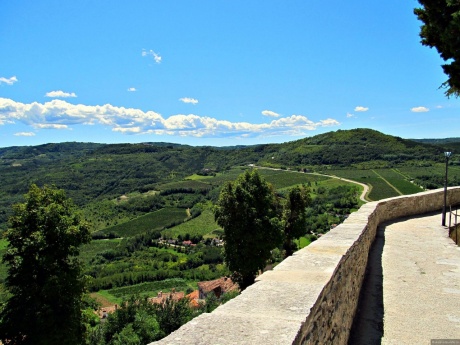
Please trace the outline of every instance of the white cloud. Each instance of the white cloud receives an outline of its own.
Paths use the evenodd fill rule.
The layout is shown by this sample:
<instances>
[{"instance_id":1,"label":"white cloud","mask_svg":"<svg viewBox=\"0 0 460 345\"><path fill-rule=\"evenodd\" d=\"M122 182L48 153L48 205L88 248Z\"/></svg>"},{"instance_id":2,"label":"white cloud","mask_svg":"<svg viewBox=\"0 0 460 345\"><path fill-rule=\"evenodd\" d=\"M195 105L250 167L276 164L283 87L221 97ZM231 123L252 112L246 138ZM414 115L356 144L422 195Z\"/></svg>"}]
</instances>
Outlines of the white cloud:
<instances>
[{"instance_id":1,"label":"white cloud","mask_svg":"<svg viewBox=\"0 0 460 345\"><path fill-rule=\"evenodd\" d=\"M28 137L35 136L35 133L33 132L20 132L13 134L16 136L21 136Z\"/></svg>"},{"instance_id":2,"label":"white cloud","mask_svg":"<svg viewBox=\"0 0 460 345\"><path fill-rule=\"evenodd\" d=\"M74 98L78 96L74 93L75 92L70 93L59 90L58 91L54 91L48 92L44 95L47 97L58 98Z\"/></svg>"},{"instance_id":3,"label":"white cloud","mask_svg":"<svg viewBox=\"0 0 460 345\"><path fill-rule=\"evenodd\" d=\"M162 59L162 57L158 54L152 50L146 51L144 48L142 51L142 56L145 57L151 55L157 64L161 63Z\"/></svg>"},{"instance_id":4,"label":"white cloud","mask_svg":"<svg viewBox=\"0 0 460 345\"><path fill-rule=\"evenodd\" d=\"M43 124L32 124L32 126L38 129L68 129L68 125L62 124L52 124L47 123Z\"/></svg>"},{"instance_id":5,"label":"white cloud","mask_svg":"<svg viewBox=\"0 0 460 345\"><path fill-rule=\"evenodd\" d=\"M428 108L421 106L417 107L415 107L411 108L411 112L418 112L416 113L423 112L428 112L429 110Z\"/></svg>"},{"instance_id":6,"label":"white cloud","mask_svg":"<svg viewBox=\"0 0 460 345\"><path fill-rule=\"evenodd\" d=\"M368 107L358 106L356 107L355 107L354 111L359 112L365 112L369 110L369 108Z\"/></svg>"},{"instance_id":7,"label":"white cloud","mask_svg":"<svg viewBox=\"0 0 460 345\"><path fill-rule=\"evenodd\" d=\"M3 83L10 85L12 85L18 81L17 77L15 76L13 76L9 78L1 77L0 78L0 86Z\"/></svg>"},{"instance_id":8,"label":"white cloud","mask_svg":"<svg viewBox=\"0 0 460 345\"><path fill-rule=\"evenodd\" d=\"M134 87L131 87L126 90L129 92L135 92L138 90Z\"/></svg>"},{"instance_id":9,"label":"white cloud","mask_svg":"<svg viewBox=\"0 0 460 345\"><path fill-rule=\"evenodd\" d=\"M444 107L441 105L436 106L437 109L440 109Z\"/></svg>"},{"instance_id":10,"label":"white cloud","mask_svg":"<svg viewBox=\"0 0 460 345\"><path fill-rule=\"evenodd\" d=\"M269 110L265 110L261 112L262 114L262 115L270 117L280 117L281 115L275 112Z\"/></svg>"},{"instance_id":11,"label":"white cloud","mask_svg":"<svg viewBox=\"0 0 460 345\"><path fill-rule=\"evenodd\" d=\"M347 113L346 116L347 118L351 118L356 116L355 115L351 113Z\"/></svg>"},{"instance_id":12,"label":"white cloud","mask_svg":"<svg viewBox=\"0 0 460 345\"><path fill-rule=\"evenodd\" d=\"M183 98L180 98L179 100L184 103L190 103L195 105L196 104L200 102L197 99L186 97Z\"/></svg>"},{"instance_id":13,"label":"white cloud","mask_svg":"<svg viewBox=\"0 0 460 345\"><path fill-rule=\"evenodd\" d=\"M235 122L191 114L178 114L165 118L160 114L153 111L143 111L139 109L118 107L109 104L92 106L77 104L71 104L63 100L54 99L43 104L35 102L27 104L16 102L10 99L0 98L0 124L5 125L10 121L17 121L31 126L36 129L71 129L71 126L80 124L99 125L110 127L113 131L128 134L153 134L200 137L263 137L277 135L304 135L309 131L315 130L320 127L337 126L341 124L334 119L329 118L315 122L302 115L293 115L289 117L276 119L266 123Z\"/></svg>"}]
</instances>

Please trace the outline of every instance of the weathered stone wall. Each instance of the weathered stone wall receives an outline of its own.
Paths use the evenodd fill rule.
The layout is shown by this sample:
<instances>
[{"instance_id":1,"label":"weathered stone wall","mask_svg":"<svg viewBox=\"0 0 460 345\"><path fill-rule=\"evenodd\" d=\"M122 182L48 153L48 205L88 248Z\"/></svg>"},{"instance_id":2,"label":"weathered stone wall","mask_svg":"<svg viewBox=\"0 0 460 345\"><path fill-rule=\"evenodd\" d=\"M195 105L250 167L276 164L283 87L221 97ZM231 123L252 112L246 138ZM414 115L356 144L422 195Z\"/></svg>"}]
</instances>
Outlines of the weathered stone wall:
<instances>
[{"instance_id":1,"label":"weathered stone wall","mask_svg":"<svg viewBox=\"0 0 460 345\"><path fill-rule=\"evenodd\" d=\"M443 189L407 196L403 196L365 204L343 223L307 247L297 252L270 271L266 272L257 278L256 283L248 288L239 296L209 314L202 314L167 337L151 344L169 345L192 344L262 344L266 345L301 344L347 344L349 333L355 313L370 248L375 236L378 224L390 220L440 210L443 204ZM448 204L460 204L460 186L448 189Z\"/></svg>"}]
</instances>

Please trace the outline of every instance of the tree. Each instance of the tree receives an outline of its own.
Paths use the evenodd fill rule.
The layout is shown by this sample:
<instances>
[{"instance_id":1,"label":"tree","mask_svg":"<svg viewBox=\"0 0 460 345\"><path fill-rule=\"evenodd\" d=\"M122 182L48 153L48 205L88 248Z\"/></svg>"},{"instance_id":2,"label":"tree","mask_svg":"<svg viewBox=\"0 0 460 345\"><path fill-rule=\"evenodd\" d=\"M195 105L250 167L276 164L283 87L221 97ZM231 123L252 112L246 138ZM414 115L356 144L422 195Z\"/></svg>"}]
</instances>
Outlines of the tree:
<instances>
[{"instance_id":1,"label":"tree","mask_svg":"<svg viewBox=\"0 0 460 345\"><path fill-rule=\"evenodd\" d=\"M131 295L128 300L124 300L116 311L108 316L107 321L93 329L89 335L87 343L91 345L108 344L112 345L123 344L131 344L135 345L146 344L159 339L162 334L159 323L156 316L156 306L149 302L147 298L140 298L139 296Z\"/></svg>"},{"instance_id":2,"label":"tree","mask_svg":"<svg viewBox=\"0 0 460 345\"><path fill-rule=\"evenodd\" d=\"M246 171L246 172L238 177L236 181L227 183L222 190L214 210L215 220L224 230L223 238L224 242L224 257L230 271L234 272L233 278L239 285L242 290L253 283L258 272L264 268L270 256L270 251L282 243L282 225L279 216L279 204L272 186L262 179L257 170Z\"/></svg>"},{"instance_id":3,"label":"tree","mask_svg":"<svg viewBox=\"0 0 460 345\"><path fill-rule=\"evenodd\" d=\"M444 61L450 61L442 66L444 73L448 75L448 80L441 85L448 89L445 93L448 97L452 95L458 97L460 94L460 0L418 0L423 7L414 9L416 16L424 23L421 27L420 35L422 44L431 47L435 47Z\"/></svg>"},{"instance_id":4,"label":"tree","mask_svg":"<svg viewBox=\"0 0 460 345\"><path fill-rule=\"evenodd\" d=\"M81 222L73 207L71 200L66 198L64 191L46 185L42 189L33 184L25 196L26 202L13 205L13 215L9 220L10 227L6 232L6 238L9 243L2 260L8 267L8 275L5 284L11 295L0 315L0 337L4 344L32 344L36 345L71 344L81 344L84 338L84 324L82 320L82 298L84 291L84 281L81 275L81 265L77 257L79 253L79 246L90 242L91 238L88 226Z\"/></svg>"},{"instance_id":5,"label":"tree","mask_svg":"<svg viewBox=\"0 0 460 345\"><path fill-rule=\"evenodd\" d=\"M309 191L304 187L296 186L289 191L286 204L285 203L283 212L284 230L284 242L283 246L285 250L285 257L291 256L296 248L297 248L293 240L305 234L306 230L306 219L307 221L306 208L310 205L311 201Z\"/></svg>"}]
</instances>

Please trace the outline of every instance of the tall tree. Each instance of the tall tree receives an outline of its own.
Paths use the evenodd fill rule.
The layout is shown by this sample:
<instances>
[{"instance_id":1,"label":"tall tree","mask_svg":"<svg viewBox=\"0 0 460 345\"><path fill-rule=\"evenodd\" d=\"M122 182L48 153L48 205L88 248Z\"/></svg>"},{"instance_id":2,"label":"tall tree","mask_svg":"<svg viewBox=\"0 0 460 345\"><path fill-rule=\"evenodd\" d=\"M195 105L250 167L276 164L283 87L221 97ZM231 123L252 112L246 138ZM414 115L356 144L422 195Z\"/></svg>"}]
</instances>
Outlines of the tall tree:
<instances>
[{"instance_id":1,"label":"tall tree","mask_svg":"<svg viewBox=\"0 0 460 345\"><path fill-rule=\"evenodd\" d=\"M304 186L301 187L297 186L290 190L287 199L283 212L284 230L284 240L283 249L284 247L286 257L291 256L296 248L297 248L293 240L305 234L306 230L306 222L307 218L306 213L306 207L310 205L311 199L309 192Z\"/></svg>"},{"instance_id":2,"label":"tall tree","mask_svg":"<svg viewBox=\"0 0 460 345\"><path fill-rule=\"evenodd\" d=\"M79 253L79 246L91 240L89 229L79 218L75 212L71 200L66 198L64 191L46 186L42 188L32 185L25 196L26 202L13 205L13 215L9 221L10 228L6 232L6 238L9 243L2 261L8 265L8 274L5 283L11 295L0 315L0 337L4 344L32 344L36 345L73 344L81 344L84 338L84 326L82 320L82 296L84 292L84 283L81 273L81 265L77 257Z\"/></svg>"},{"instance_id":3,"label":"tall tree","mask_svg":"<svg viewBox=\"0 0 460 345\"><path fill-rule=\"evenodd\" d=\"M443 60L450 63L442 65L444 73L448 75L448 80L441 85L447 89L445 93L448 97L453 95L457 97L460 95L460 0L418 0L423 7L414 9L414 14L424 23L421 27L420 35L422 44L431 47L435 47Z\"/></svg>"},{"instance_id":4,"label":"tall tree","mask_svg":"<svg viewBox=\"0 0 460 345\"><path fill-rule=\"evenodd\" d=\"M224 230L223 238L224 242L224 257L230 271L234 272L233 278L239 285L242 290L253 283L258 272L264 268L270 256L270 251L282 243L282 224L278 214L279 204L272 186L263 179L256 170L246 172L238 177L236 181L227 183L223 188L220 194L219 199L214 209L215 220Z\"/></svg>"}]
</instances>

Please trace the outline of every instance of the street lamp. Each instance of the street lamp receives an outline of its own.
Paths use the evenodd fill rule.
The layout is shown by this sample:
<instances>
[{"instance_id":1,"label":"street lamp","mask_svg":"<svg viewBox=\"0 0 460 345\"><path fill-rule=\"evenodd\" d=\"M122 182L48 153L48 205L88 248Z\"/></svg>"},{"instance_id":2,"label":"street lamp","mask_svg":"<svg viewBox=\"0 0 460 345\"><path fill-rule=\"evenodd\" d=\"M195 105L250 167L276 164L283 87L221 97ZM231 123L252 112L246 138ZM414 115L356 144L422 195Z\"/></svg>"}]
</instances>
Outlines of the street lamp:
<instances>
[{"instance_id":1,"label":"street lamp","mask_svg":"<svg viewBox=\"0 0 460 345\"><path fill-rule=\"evenodd\" d=\"M446 207L447 193L447 189L448 169L448 161L452 154L452 152L444 152L444 154L446 162L445 172L444 191L444 201L442 215L442 226L445 226L446 224Z\"/></svg>"}]
</instances>

